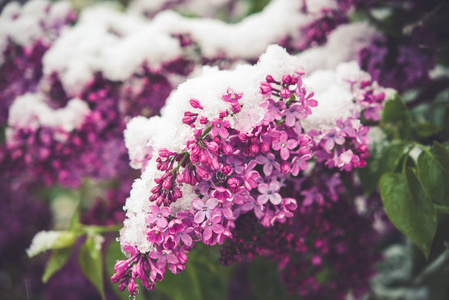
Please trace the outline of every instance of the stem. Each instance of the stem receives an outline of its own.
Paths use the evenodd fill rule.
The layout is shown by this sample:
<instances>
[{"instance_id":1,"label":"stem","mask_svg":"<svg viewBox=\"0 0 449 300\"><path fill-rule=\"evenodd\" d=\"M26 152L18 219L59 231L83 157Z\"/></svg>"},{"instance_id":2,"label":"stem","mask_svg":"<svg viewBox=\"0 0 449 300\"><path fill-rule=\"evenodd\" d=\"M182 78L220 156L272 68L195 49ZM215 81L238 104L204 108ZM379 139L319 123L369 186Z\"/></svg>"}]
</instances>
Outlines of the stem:
<instances>
[{"instance_id":1,"label":"stem","mask_svg":"<svg viewBox=\"0 0 449 300\"><path fill-rule=\"evenodd\" d=\"M205 136L206 135L212 130L213 126L208 127L202 134L201 133L200 139L203 139Z\"/></svg>"},{"instance_id":2,"label":"stem","mask_svg":"<svg viewBox=\"0 0 449 300\"><path fill-rule=\"evenodd\" d=\"M438 204L434 204L435 210L440 213L444 213L449 214L449 206L440 205Z\"/></svg>"},{"instance_id":3,"label":"stem","mask_svg":"<svg viewBox=\"0 0 449 300\"><path fill-rule=\"evenodd\" d=\"M174 176L175 175L181 166L187 158L188 156L189 158L189 153L187 152L185 152L182 158L178 164L171 172Z\"/></svg>"},{"instance_id":4,"label":"stem","mask_svg":"<svg viewBox=\"0 0 449 300\"><path fill-rule=\"evenodd\" d=\"M87 225L82 225L82 230L87 233L90 232L97 233L114 232L118 231L123 227L120 225L100 226L94 226L96 225L91 226Z\"/></svg>"},{"instance_id":5,"label":"stem","mask_svg":"<svg viewBox=\"0 0 449 300\"><path fill-rule=\"evenodd\" d=\"M439 256L416 277L413 283L415 285L420 285L425 282L433 275L437 273L443 268L446 266L449 260L449 251L447 248L446 250L442 252Z\"/></svg>"}]
</instances>

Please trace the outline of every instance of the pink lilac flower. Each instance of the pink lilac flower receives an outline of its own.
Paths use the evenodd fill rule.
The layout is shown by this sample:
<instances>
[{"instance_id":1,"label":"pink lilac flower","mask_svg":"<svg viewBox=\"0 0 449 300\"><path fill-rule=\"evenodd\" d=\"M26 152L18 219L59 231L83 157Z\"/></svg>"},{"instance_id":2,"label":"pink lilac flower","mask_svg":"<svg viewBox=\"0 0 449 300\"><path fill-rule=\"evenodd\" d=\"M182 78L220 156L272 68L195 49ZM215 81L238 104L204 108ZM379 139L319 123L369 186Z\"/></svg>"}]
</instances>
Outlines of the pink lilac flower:
<instances>
[{"instance_id":1,"label":"pink lilac flower","mask_svg":"<svg viewBox=\"0 0 449 300\"><path fill-rule=\"evenodd\" d=\"M297 141L288 138L287 134L283 131L279 139L273 141L272 145L272 149L280 151L281 158L286 161L290 156L290 150L294 149L297 145Z\"/></svg>"},{"instance_id":2,"label":"pink lilac flower","mask_svg":"<svg viewBox=\"0 0 449 300\"><path fill-rule=\"evenodd\" d=\"M279 171L280 170L280 166L279 162L276 161L275 158L274 154L270 153L269 153L265 156L260 155L255 158L257 163L263 165L263 171L266 176L270 176L271 175L273 171L273 167L277 170Z\"/></svg>"},{"instance_id":3,"label":"pink lilac flower","mask_svg":"<svg viewBox=\"0 0 449 300\"><path fill-rule=\"evenodd\" d=\"M219 135L223 138L227 138L229 133L228 134L228 130L226 128L230 126L230 125L229 121L225 120L221 120L216 118L212 120L212 124L213 128L212 128L211 132L214 137L218 135Z\"/></svg>"},{"instance_id":4,"label":"pink lilac flower","mask_svg":"<svg viewBox=\"0 0 449 300\"><path fill-rule=\"evenodd\" d=\"M287 109L283 112L283 116L285 116L285 124L288 126L292 127L294 126L297 119L299 120L303 119L307 117L307 115L304 111L303 107L302 107L298 104L294 104L288 109Z\"/></svg>"},{"instance_id":5,"label":"pink lilac flower","mask_svg":"<svg viewBox=\"0 0 449 300\"><path fill-rule=\"evenodd\" d=\"M257 199L257 202L262 205L270 201L272 204L277 205L282 202L282 198L278 192L279 192L280 188L280 184L276 181L273 181L268 184L264 183L260 183L258 186L258 190L260 194Z\"/></svg>"},{"instance_id":6,"label":"pink lilac flower","mask_svg":"<svg viewBox=\"0 0 449 300\"><path fill-rule=\"evenodd\" d=\"M217 234L221 234L225 231L224 227L220 224L221 222L221 216L216 215L202 224L202 228L204 229L203 238L203 242L206 243L210 243L212 236L213 232Z\"/></svg>"},{"instance_id":7,"label":"pink lilac flower","mask_svg":"<svg viewBox=\"0 0 449 300\"><path fill-rule=\"evenodd\" d=\"M151 205L150 208L150 214L148 215L147 222L151 224L152 223L156 223L158 227L163 228L167 227L168 222L166 218L170 213L170 209L168 207L164 207L160 208L159 207L155 205Z\"/></svg>"},{"instance_id":8,"label":"pink lilac flower","mask_svg":"<svg viewBox=\"0 0 449 300\"><path fill-rule=\"evenodd\" d=\"M217 199L213 198L208 199L206 203L204 203L201 199L195 198L197 199L192 200L192 205L197 211L194 218L194 222L200 224L198 223L202 223L205 219L210 219L213 210L218 204L218 203Z\"/></svg>"}]
</instances>

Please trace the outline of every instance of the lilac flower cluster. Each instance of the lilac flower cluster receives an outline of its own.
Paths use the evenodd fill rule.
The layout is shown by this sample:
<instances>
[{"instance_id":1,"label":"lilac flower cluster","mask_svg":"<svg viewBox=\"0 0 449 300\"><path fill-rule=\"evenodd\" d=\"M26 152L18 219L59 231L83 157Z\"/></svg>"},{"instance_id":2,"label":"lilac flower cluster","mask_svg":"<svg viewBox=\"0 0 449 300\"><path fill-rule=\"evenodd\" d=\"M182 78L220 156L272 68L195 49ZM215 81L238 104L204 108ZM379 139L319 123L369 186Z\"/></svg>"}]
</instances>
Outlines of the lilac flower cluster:
<instances>
[{"instance_id":1,"label":"lilac flower cluster","mask_svg":"<svg viewBox=\"0 0 449 300\"><path fill-rule=\"evenodd\" d=\"M430 81L429 71L435 66L436 51L438 44L434 34L423 28L417 28L411 34L411 36L406 38L406 42L399 44L394 48L390 45L391 43L387 37L377 38L372 41L371 45L360 50L358 59L361 67L372 75L374 79L384 86L393 88L400 92L413 88L419 88L422 84Z\"/></svg>"},{"instance_id":2,"label":"lilac flower cluster","mask_svg":"<svg viewBox=\"0 0 449 300\"><path fill-rule=\"evenodd\" d=\"M221 100L228 103L228 108L211 117L202 114L204 107L195 97L188 100L193 110L185 111L182 123L192 128L193 136L187 138L183 151L175 152L160 147L157 157L147 156L154 164L143 163L143 172L150 166L154 167L160 172L154 179L155 184L151 189L146 220L146 238L151 246L149 252L143 253L135 246L125 240L121 241L123 250L128 253L128 259L117 262L112 279L122 291L127 288L131 296L138 293L136 279L140 280L142 286L152 291L157 281L163 280L167 267L174 275L185 269L187 254L198 240L207 245L222 244L228 238L233 238L232 232L240 215L253 213L258 223L265 227L272 227L279 223L283 224L293 217L298 206L295 196L302 201L302 207L324 205L324 198L315 187L302 191L301 196L290 193L286 187L291 178L302 178L302 171L307 169L312 158L325 169L348 170L365 166L365 159L368 155L368 128L360 123L360 111L364 112L366 118L379 118L376 114L382 105L384 94L377 90L370 79L358 79L349 83L358 109L345 119L336 121L333 128L313 129L306 131L301 123L312 115L312 109L318 106L313 93L308 93L303 83L303 72L282 75L278 78L268 75L260 85L259 96L260 106L265 112L261 120L253 123L249 131L239 130L232 126L230 119L240 114L245 103L245 94L230 88L221 96ZM188 198L191 204L190 210L173 210L177 201ZM332 201L337 201L335 190L339 180L329 180ZM185 195L185 186L192 186L190 194Z\"/></svg>"},{"instance_id":3,"label":"lilac flower cluster","mask_svg":"<svg viewBox=\"0 0 449 300\"><path fill-rule=\"evenodd\" d=\"M43 178L47 185L57 183L70 187L77 187L84 176L100 179L108 179L129 171L127 154L123 139L123 131L128 118L139 114L149 116L158 114L171 90L171 85L165 76L145 68L143 73L132 77L123 83L114 82L104 79L99 73L83 90L79 96L88 105L88 112L80 116L81 122L75 129L70 131L60 127L46 126L18 125L11 124L10 133L7 140L7 153L19 168L26 168L32 173ZM51 81L51 88L44 96L46 103L57 110L67 107L68 100L67 93L59 82L57 73L49 78L42 79Z\"/></svg>"},{"instance_id":4,"label":"lilac flower cluster","mask_svg":"<svg viewBox=\"0 0 449 300\"><path fill-rule=\"evenodd\" d=\"M304 13L309 14L313 17L313 21L300 28L301 34L301 38L290 46L297 51L301 51L311 47L325 44L328 36L338 25L348 22L348 11L351 7L351 5L339 5L336 7L322 7L319 12L308 12L308 5L307 1L303 1L303 5L301 9Z\"/></svg>"},{"instance_id":5,"label":"lilac flower cluster","mask_svg":"<svg viewBox=\"0 0 449 300\"><path fill-rule=\"evenodd\" d=\"M62 29L69 26L76 20L76 14L67 3L63 2L57 3L53 5L45 1L32 1L26 5L21 9L19 4L15 2L11 3L4 8L0 16L0 23L2 27L2 31L0 34L0 72L1 76L0 85L0 124L5 124L8 117L8 108L16 97L29 92L33 92L37 90L39 81L43 74L42 69L42 57L59 35ZM24 28L28 32L23 32Z\"/></svg>"},{"instance_id":6,"label":"lilac flower cluster","mask_svg":"<svg viewBox=\"0 0 449 300\"><path fill-rule=\"evenodd\" d=\"M309 178L291 179L287 184L284 193L295 194L300 201L295 216L284 224L268 228L260 226L251 215L242 216L236 223L236 227L232 232L234 238L222 248L220 262L227 265L245 258L252 259L258 256L264 256L277 262L281 273L281 277L289 292L298 294L303 299L324 299L330 297L334 299L346 299L348 291L352 289L354 297L358 300L368 288L368 281L374 270L374 264L378 259L375 250L376 233L371 226L371 220L357 213L353 204L348 200L355 196L353 192L344 189L343 180L347 180L350 175L340 179L339 173L327 174L317 167ZM347 195L348 191L351 197Z\"/></svg>"}]
</instances>

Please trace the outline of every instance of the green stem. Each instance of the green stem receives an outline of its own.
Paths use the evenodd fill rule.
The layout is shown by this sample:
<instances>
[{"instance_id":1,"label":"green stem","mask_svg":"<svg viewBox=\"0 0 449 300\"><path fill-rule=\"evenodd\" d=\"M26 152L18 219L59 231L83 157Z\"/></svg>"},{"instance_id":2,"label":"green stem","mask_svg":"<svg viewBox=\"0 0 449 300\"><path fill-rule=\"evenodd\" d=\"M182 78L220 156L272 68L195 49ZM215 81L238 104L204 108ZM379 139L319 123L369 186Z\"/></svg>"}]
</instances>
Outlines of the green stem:
<instances>
[{"instance_id":1,"label":"green stem","mask_svg":"<svg viewBox=\"0 0 449 300\"><path fill-rule=\"evenodd\" d=\"M122 227L122 225L115 225L105 226L87 225L82 225L82 231L86 232L87 233L92 232L90 233L95 233L99 234L100 233L111 232L115 232L119 231Z\"/></svg>"},{"instance_id":2,"label":"green stem","mask_svg":"<svg viewBox=\"0 0 449 300\"><path fill-rule=\"evenodd\" d=\"M438 204L434 204L435 209L437 212L449 214L449 206L440 205Z\"/></svg>"},{"instance_id":3,"label":"green stem","mask_svg":"<svg viewBox=\"0 0 449 300\"><path fill-rule=\"evenodd\" d=\"M173 175L175 175L181 166L187 158L188 156L189 158L189 153L187 152L185 152L182 158L176 167L171 171Z\"/></svg>"},{"instance_id":4,"label":"green stem","mask_svg":"<svg viewBox=\"0 0 449 300\"><path fill-rule=\"evenodd\" d=\"M206 135L212 130L213 126L208 127L205 131L204 131L200 137L200 139L203 139L205 135Z\"/></svg>"}]
</instances>

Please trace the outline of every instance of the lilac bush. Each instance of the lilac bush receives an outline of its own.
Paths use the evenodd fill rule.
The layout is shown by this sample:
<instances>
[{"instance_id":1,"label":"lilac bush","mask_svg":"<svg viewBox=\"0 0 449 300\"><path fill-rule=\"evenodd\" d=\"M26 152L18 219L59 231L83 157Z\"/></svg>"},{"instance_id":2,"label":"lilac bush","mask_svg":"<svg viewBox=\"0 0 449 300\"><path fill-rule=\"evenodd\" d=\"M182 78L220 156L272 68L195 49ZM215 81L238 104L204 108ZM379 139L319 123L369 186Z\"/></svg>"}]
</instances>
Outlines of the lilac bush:
<instances>
[{"instance_id":1,"label":"lilac bush","mask_svg":"<svg viewBox=\"0 0 449 300\"><path fill-rule=\"evenodd\" d=\"M120 241L129 259L117 262L111 281L118 283L119 290L128 289L131 296L138 293L136 279L146 288L152 290L157 281L163 280L167 267L174 275L185 269L187 254L198 240L207 245L223 244L226 239L232 239L234 230L239 231L236 223L241 215L252 215L264 227L276 227L278 223L292 224L290 220L295 214L302 219L302 211L328 205L327 201L338 201L338 197L335 191L340 181L336 178L331 182L329 200L313 187L309 190L298 188L298 196L288 189L289 182L308 178L302 172L309 168L309 162L313 161L312 169L322 165L325 169L350 171L365 166L368 155L368 127L363 126L359 119L363 110L366 119L378 119L377 112L381 109L385 94L382 89L373 84L369 75L361 71L356 64L342 64L334 71L327 71L335 78L316 95L307 91L305 82L319 88L322 72L306 78L297 61L279 48L271 47L255 67L243 66L232 72L209 72L205 76L193 79L182 85L172 97L161 119L144 120L139 117L129 123L125 136L129 148L147 144L139 140L144 133L149 141L150 154L142 165L142 176L134 185L126 205L127 217ZM337 90L342 94L341 101L329 100L329 93ZM334 101L331 112L324 103ZM171 128L159 133L156 128L167 127ZM300 239L304 239L304 233L298 233Z\"/></svg>"},{"instance_id":2,"label":"lilac bush","mask_svg":"<svg viewBox=\"0 0 449 300\"><path fill-rule=\"evenodd\" d=\"M416 270L424 272L404 284L422 286L428 298L443 299L425 284L427 274L444 268L423 268L444 260L443 242L448 239L437 222L445 223L440 214L449 212L444 182L449 181L445 91L449 82L446 69L447 5L434 1L360 1L336 0L208 1L189 0L131 1L122 9L102 4L82 8L77 14L69 3L32 0L23 5L13 2L4 6L0 16L0 125L6 130L0 137L0 165L4 186L5 226L11 226L15 235L2 233L5 256L13 255L13 262L4 268L13 270L15 261L25 270L34 271L23 264L23 255L10 249L28 247L29 257L50 249L52 253L43 276L44 283L52 276L44 292L32 282L33 292L55 298L67 291L87 287L75 297L91 298L96 292L87 281L94 285L103 299L113 297L110 290L103 287L104 265L116 260L119 246L108 232L121 228L119 242L125 256L106 272L120 291L127 290L131 297L153 288L175 299L168 286L180 278L195 277L195 268L206 261L203 251L216 254L223 265L242 263L242 271L256 265L258 256L274 261L286 291L303 299L341 299L383 295L377 279L369 284L384 245L400 239L385 216L431 261L416 263ZM48 206L55 204L33 199L62 189L80 197L80 203L64 226L52 229ZM216 298L201 290L191 297ZM46 223L33 229L28 225L42 221ZM208 265L208 273L219 269ZM207 281L201 272L199 281Z\"/></svg>"}]
</instances>

